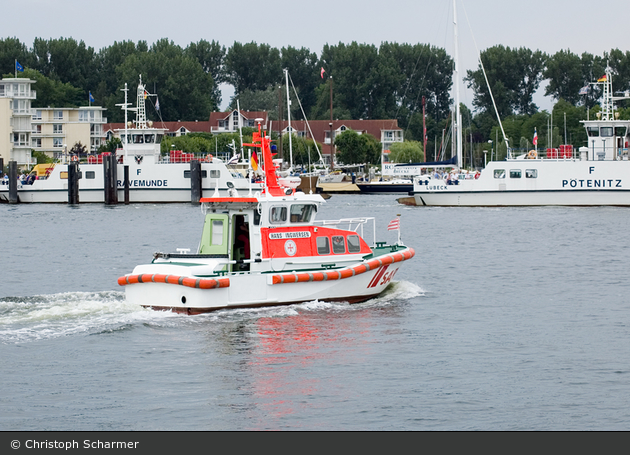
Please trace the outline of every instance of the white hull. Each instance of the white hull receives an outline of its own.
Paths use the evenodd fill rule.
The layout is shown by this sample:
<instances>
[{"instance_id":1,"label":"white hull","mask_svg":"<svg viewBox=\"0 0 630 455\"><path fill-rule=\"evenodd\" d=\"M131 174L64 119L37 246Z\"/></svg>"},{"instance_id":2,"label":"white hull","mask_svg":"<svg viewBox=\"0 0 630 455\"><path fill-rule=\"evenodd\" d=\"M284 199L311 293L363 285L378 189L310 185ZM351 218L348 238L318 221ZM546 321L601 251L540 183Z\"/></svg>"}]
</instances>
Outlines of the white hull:
<instances>
[{"instance_id":1,"label":"white hull","mask_svg":"<svg viewBox=\"0 0 630 455\"><path fill-rule=\"evenodd\" d=\"M414 179L414 189L412 193L416 205L439 206L597 206L605 205L616 206L630 206L630 161L533 160L516 159L489 163L478 179L460 179L457 185L447 185L444 180L434 179L427 180L425 176ZM503 170L504 176L499 178Z\"/></svg>"},{"instance_id":2,"label":"white hull","mask_svg":"<svg viewBox=\"0 0 630 455\"><path fill-rule=\"evenodd\" d=\"M150 163L138 164L134 162L129 164L129 201L135 203L191 202L191 179L184 176L190 169L190 163ZM67 171L67 165L59 164L55 168L48 179L36 180L32 185L18 184L18 200L22 203L68 203L68 180L60 177ZM239 193L249 192L248 178L235 178L219 159L212 163L201 163L202 174L205 170L206 176L202 178L202 197L208 197L213 194L218 185L220 195L224 196L228 194L227 182L232 182ZM79 167L83 177L79 180L79 203L101 203L105 202L104 185L104 172L102 164L87 164L81 163ZM117 164L118 202L124 201L124 164ZM0 185L0 202L7 202L9 198L9 185ZM261 184L252 184L252 191L259 191ZM219 172L219 178L210 178L211 171Z\"/></svg>"},{"instance_id":3,"label":"white hull","mask_svg":"<svg viewBox=\"0 0 630 455\"><path fill-rule=\"evenodd\" d=\"M229 280L229 286L210 289L195 288L182 285L151 282L126 285L126 299L131 303L158 310L170 310L181 313L198 314L228 308L237 308L284 305L316 300L329 301L346 301L352 303L365 301L381 293L388 285L402 262L397 262L345 279L328 281L318 281L286 283L274 283L273 275L256 273L232 274L223 279ZM378 273L381 279L373 280ZM385 273L383 267L387 268Z\"/></svg>"}]
</instances>

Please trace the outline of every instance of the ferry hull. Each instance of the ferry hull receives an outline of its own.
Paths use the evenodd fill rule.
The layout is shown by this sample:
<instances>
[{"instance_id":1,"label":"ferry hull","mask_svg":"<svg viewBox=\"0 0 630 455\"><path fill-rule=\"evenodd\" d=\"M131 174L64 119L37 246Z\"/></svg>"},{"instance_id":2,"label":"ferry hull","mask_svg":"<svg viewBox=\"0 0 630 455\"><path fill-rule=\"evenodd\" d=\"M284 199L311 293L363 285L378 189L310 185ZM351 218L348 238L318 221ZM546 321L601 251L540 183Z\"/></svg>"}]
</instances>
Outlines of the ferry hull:
<instances>
[{"instance_id":1,"label":"ferry hull","mask_svg":"<svg viewBox=\"0 0 630 455\"><path fill-rule=\"evenodd\" d=\"M459 180L457 185L448 185L445 180L421 178L414 179L414 190L410 193L416 206L630 206L630 161L533 160L516 159L489 163L478 179Z\"/></svg>"}]
</instances>

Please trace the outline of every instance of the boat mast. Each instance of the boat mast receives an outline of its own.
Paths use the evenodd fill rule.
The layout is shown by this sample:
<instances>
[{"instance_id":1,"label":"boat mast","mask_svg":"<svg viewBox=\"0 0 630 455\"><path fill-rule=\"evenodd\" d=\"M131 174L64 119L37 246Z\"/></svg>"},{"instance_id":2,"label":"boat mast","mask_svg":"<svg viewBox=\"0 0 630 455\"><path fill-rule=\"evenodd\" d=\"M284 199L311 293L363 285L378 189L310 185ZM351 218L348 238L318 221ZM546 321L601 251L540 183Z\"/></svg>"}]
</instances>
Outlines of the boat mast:
<instances>
[{"instance_id":1,"label":"boat mast","mask_svg":"<svg viewBox=\"0 0 630 455\"><path fill-rule=\"evenodd\" d=\"M290 108L291 102L290 98L289 89L288 70L284 69L286 83L287 105L288 130L289 134L289 149L290 157L289 170L289 174L292 170L292 166L293 162L292 157L292 138L291 119Z\"/></svg>"},{"instance_id":2,"label":"boat mast","mask_svg":"<svg viewBox=\"0 0 630 455\"><path fill-rule=\"evenodd\" d=\"M455 67L454 74L455 78L454 78L456 98L455 100L456 104L456 116L455 121L456 137L457 166L461 168L463 163L462 158L462 132L461 123L460 100L460 77L459 70L458 47L457 19L456 4L456 0L453 0L453 12L454 34L454 63Z\"/></svg>"}]
</instances>

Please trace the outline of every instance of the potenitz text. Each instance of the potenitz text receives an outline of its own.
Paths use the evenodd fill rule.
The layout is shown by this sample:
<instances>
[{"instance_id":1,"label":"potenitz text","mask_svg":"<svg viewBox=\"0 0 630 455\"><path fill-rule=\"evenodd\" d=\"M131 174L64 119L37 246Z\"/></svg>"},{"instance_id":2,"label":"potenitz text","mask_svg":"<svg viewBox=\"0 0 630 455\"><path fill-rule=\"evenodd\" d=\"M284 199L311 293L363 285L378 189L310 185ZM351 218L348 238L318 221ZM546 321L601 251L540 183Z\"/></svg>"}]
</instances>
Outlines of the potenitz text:
<instances>
[{"instance_id":1,"label":"potenitz text","mask_svg":"<svg viewBox=\"0 0 630 455\"><path fill-rule=\"evenodd\" d=\"M113 441L91 440L86 439L82 441L70 440L72 441L51 441L47 440L43 441L27 440L23 446L27 449L62 449L67 450L83 448L84 449L134 449L138 448L139 441Z\"/></svg>"}]
</instances>

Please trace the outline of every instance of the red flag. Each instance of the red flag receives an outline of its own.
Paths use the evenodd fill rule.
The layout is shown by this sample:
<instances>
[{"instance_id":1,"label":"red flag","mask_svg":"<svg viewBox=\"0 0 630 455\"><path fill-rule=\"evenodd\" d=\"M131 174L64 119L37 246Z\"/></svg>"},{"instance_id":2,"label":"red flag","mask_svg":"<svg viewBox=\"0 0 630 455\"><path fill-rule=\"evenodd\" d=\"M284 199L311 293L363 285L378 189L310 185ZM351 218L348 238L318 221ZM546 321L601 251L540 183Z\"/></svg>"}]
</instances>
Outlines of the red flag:
<instances>
[{"instance_id":1,"label":"red flag","mask_svg":"<svg viewBox=\"0 0 630 455\"><path fill-rule=\"evenodd\" d=\"M323 79L325 71L323 67L322 66L320 74L322 79Z\"/></svg>"},{"instance_id":2,"label":"red flag","mask_svg":"<svg viewBox=\"0 0 630 455\"><path fill-rule=\"evenodd\" d=\"M399 230L400 228L400 219L398 218L396 218L390 222L388 226L388 230Z\"/></svg>"},{"instance_id":3,"label":"red flag","mask_svg":"<svg viewBox=\"0 0 630 455\"><path fill-rule=\"evenodd\" d=\"M535 131L533 139L533 145L537 145L538 139L538 137L537 132L535 127Z\"/></svg>"}]
</instances>

